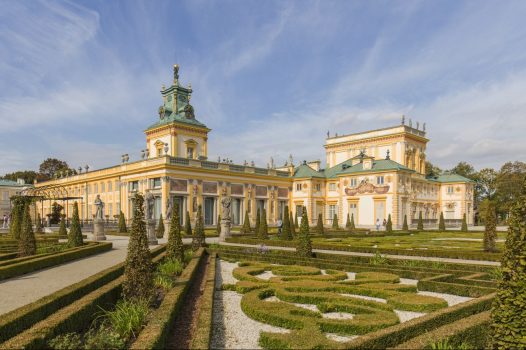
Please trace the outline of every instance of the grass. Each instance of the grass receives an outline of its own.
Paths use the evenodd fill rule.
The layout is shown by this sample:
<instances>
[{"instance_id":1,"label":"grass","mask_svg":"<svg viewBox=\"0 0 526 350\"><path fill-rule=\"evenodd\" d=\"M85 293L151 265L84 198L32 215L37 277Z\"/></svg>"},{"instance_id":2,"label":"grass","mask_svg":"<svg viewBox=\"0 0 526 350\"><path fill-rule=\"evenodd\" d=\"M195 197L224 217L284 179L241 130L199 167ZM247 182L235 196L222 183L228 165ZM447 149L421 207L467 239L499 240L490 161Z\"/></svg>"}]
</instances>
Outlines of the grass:
<instances>
[{"instance_id":1,"label":"grass","mask_svg":"<svg viewBox=\"0 0 526 350\"><path fill-rule=\"evenodd\" d=\"M123 339L128 339L133 336L135 338L144 324L149 311L148 302L146 301L135 302L124 300L120 300L116 305L114 310L107 311L103 310L101 315L107 321L109 326Z\"/></svg>"},{"instance_id":2,"label":"grass","mask_svg":"<svg viewBox=\"0 0 526 350\"><path fill-rule=\"evenodd\" d=\"M448 339L443 339L429 345L432 350L466 350L470 348L468 344L464 342L460 344L456 345L452 345L449 341Z\"/></svg>"}]
</instances>

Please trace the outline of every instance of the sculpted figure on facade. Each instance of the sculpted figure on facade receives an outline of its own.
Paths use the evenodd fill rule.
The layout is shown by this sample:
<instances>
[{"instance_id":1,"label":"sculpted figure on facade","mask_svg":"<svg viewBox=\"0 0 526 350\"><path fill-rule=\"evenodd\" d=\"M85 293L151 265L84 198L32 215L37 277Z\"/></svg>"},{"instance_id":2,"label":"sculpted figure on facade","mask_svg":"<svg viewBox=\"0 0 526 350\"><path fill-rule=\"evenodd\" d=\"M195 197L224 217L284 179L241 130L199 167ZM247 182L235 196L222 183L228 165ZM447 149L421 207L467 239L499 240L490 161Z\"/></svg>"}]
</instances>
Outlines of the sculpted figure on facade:
<instances>
[{"instance_id":1,"label":"sculpted figure on facade","mask_svg":"<svg viewBox=\"0 0 526 350\"><path fill-rule=\"evenodd\" d=\"M155 199L154 195L151 192L147 191L145 197L145 216L146 220L153 220L154 212Z\"/></svg>"},{"instance_id":2,"label":"sculpted figure on facade","mask_svg":"<svg viewBox=\"0 0 526 350\"><path fill-rule=\"evenodd\" d=\"M103 201L101 199L99 194L97 194L95 201L94 199L94 204L96 207L95 219L103 220L104 206L105 205Z\"/></svg>"},{"instance_id":3,"label":"sculpted figure on facade","mask_svg":"<svg viewBox=\"0 0 526 350\"><path fill-rule=\"evenodd\" d=\"M231 197L223 197L221 201L222 207L222 219L225 220L230 220L231 202Z\"/></svg>"},{"instance_id":4,"label":"sculpted figure on facade","mask_svg":"<svg viewBox=\"0 0 526 350\"><path fill-rule=\"evenodd\" d=\"M166 219L171 219L172 215L173 207L173 198L170 196L169 196L166 203Z\"/></svg>"}]
</instances>

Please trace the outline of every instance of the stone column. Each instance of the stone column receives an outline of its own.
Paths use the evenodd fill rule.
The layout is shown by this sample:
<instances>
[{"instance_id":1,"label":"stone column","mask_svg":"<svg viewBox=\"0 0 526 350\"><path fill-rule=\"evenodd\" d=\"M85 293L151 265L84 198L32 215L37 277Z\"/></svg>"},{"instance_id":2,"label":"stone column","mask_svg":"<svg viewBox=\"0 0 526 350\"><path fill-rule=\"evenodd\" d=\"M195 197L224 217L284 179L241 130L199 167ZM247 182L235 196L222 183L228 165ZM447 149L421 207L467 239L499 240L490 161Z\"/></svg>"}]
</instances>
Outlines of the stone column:
<instances>
[{"instance_id":1,"label":"stone column","mask_svg":"<svg viewBox=\"0 0 526 350\"><path fill-rule=\"evenodd\" d=\"M158 241L156 237L156 231L155 233L156 224L155 220L151 219L150 220L146 220L147 232L148 241L149 245L157 245L158 243Z\"/></svg>"},{"instance_id":2,"label":"stone column","mask_svg":"<svg viewBox=\"0 0 526 350\"><path fill-rule=\"evenodd\" d=\"M105 224L103 219L94 219L93 224L93 241L101 241L106 240L105 231Z\"/></svg>"},{"instance_id":3,"label":"stone column","mask_svg":"<svg viewBox=\"0 0 526 350\"><path fill-rule=\"evenodd\" d=\"M164 219L164 227L165 229L163 238L168 239L169 235L169 233L171 225L171 219Z\"/></svg>"}]
</instances>

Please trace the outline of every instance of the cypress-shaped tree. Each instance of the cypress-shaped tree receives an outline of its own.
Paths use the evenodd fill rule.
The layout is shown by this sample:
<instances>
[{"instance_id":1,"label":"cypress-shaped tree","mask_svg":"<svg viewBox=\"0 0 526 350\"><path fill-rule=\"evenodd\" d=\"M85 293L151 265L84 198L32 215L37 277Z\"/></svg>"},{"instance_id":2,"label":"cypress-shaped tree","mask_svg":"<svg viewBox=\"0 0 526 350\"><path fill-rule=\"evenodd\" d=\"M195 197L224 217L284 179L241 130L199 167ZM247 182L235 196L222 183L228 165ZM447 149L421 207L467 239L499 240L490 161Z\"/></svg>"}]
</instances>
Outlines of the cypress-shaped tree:
<instances>
[{"instance_id":1,"label":"cypress-shaped tree","mask_svg":"<svg viewBox=\"0 0 526 350\"><path fill-rule=\"evenodd\" d=\"M21 257L34 255L36 252L36 242L35 237L33 231L32 222L30 214L30 207L27 202L24 207L22 222L21 227L20 238L18 242L18 256Z\"/></svg>"},{"instance_id":2,"label":"cypress-shaped tree","mask_svg":"<svg viewBox=\"0 0 526 350\"><path fill-rule=\"evenodd\" d=\"M257 237L259 235L260 225L260 210L258 207L256 215L255 229L255 233Z\"/></svg>"},{"instance_id":3,"label":"cypress-shaped tree","mask_svg":"<svg viewBox=\"0 0 526 350\"><path fill-rule=\"evenodd\" d=\"M71 247L75 247L83 245L83 238L80 223L78 208L78 203L74 201L72 219L68 236L68 245Z\"/></svg>"},{"instance_id":4,"label":"cypress-shaped tree","mask_svg":"<svg viewBox=\"0 0 526 350\"><path fill-rule=\"evenodd\" d=\"M488 201L486 208L485 217L485 229L483 242L484 250L488 252L496 252L496 235L497 237L496 228L496 215L494 202Z\"/></svg>"},{"instance_id":5,"label":"cypress-shaped tree","mask_svg":"<svg viewBox=\"0 0 526 350\"><path fill-rule=\"evenodd\" d=\"M351 216L350 231L354 231L356 229L355 224L354 217L354 213L352 213Z\"/></svg>"},{"instance_id":6,"label":"cypress-shaped tree","mask_svg":"<svg viewBox=\"0 0 526 350\"><path fill-rule=\"evenodd\" d=\"M296 236L296 227L294 223L294 220L293 215L291 210L289 213L290 229L292 238L295 238Z\"/></svg>"},{"instance_id":7,"label":"cypress-shaped tree","mask_svg":"<svg viewBox=\"0 0 526 350\"><path fill-rule=\"evenodd\" d=\"M23 217L23 213L24 207L22 199L16 197L13 201L13 206L11 214L10 232L14 239L19 239L21 234Z\"/></svg>"},{"instance_id":8,"label":"cypress-shaped tree","mask_svg":"<svg viewBox=\"0 0 526 350\"><path fill-rule=\"evenodd\" d=\"M261 215L260 222L258 238L264 240L268 239L268 228L266 214L266 210L263 208Z\"/></svg>"},{"instance_id":9,"label":"cypress-shaped tree","mask_svg":"<svg viewBox=\"0 0 526 350\"><path fill-rule=\"evenodd\" d=\"M37 213L37 216L35 224L35 233L39 234L43 234L42 220L41 219L40 213Z\"/></svg>"},{"instance_id":10,"label":"cypress-shaped tree","mask_svg":"<svg viewBox=\"0 0 526 350\"><path fill-rule=\"evenodd\" d=\"M289 211L288 206L285 206L285 209L283 217L283 225L282 230L281 239L286 240L292 240L291 226L290 224Z\"/></svg>"},{"instance_id":11,"label":"cypress-shaped tree","mask_svg":"<svg viewBox=\"0 0 526 350\"><path fill-rule=\"evenodd\" d=\"M145 200L140 193L136 193L133 198L134 204L133 216L125 268L122 292L125 299L134 301L143 300L150 300L153 294L154 285L153 280L153 266L149 249L143 205Z\"/></svg>"},{"instance_id":12,"label":"cypress-shaped tree","mask_svg":"<svg viewBox=\"0 0 526 350\"><path fill-rule=\"evenodd\" d=\"M345 228L348 230L350 230L351 223L350 219L350 215L348 214L347 213Z\"/></svg>"},{"instance_id":13,"label":"cypress-shaped tree","mask_svg":"<svg viewBox=\"0 0 526 350\"><path fill-rule=\"evenodd\" d=\"M194 251L198 249L205 246L205 241L204 222L202 214L202 207L200 204L198 207L197 216L194 233L192 241L192 248Z\"/></svg>"},{"instance_id":14,"label":"cypress-shaped tree","mask_svg":"<svg viewBox=\"0 0 526 350\"><path fill-rule=\"evenodd\" d=\"M216 232L219 236L221 233L221 215L218 215L216 227Z\"/></svg>"},{"instance_id":15,"label":"cypress-shaped tree","mask_svg":"<svg viewBox=\"0 0 526 350\"><path fill-rule=\"evenodd\" d=\"M419 214L418 222L417 227L418 230L423 231L424 229L423 219L422 215L422 211L420 211Z\"/></svg>"},{"instance_id":16,"label":"cypress-shaped tree","mask_svg":"<svg viewBox=\"0 0 526 350\"><path fill-rule=\"evenodd\" d=\"M335 212L333 216L332 229L337 230L339 229L339 226L338 217L336 213Z\"/></svg>"},{"instance_id":17,"label":"cypress-shaped tree","mask_svg":"<svg viewBox=\"0 0 526 350\"><path fill-rule=\"evenodd\" d=\"M388 233L392 233L393 231L392 224L391 213L390 215L389 213L388 218L386 225L386 232Z\"/></svg>"},{"instance_id":18,"label":"cypress-shaped tree","mask_svg":"<svg viewBox=\"0 0 526 350\"><path fill-rule=\"evenodd\" d=\"M523 181L520 195L512 207L509 219L509 225L504 251L501 262L502 277L499 283L497 294L494 300L491 314L492 318L491 336L493 349L526 349L526 329L524 322L526 315L526 177Z\"/></svg>"},{"instance_id":19,"label":"cypress-shaped tree","mask_svg":"<svg viewBox=\"0 0 526 350\"><path fill-rule=\"evenodd\" d=\"M60 224L58 234L61 237L67 237L68 232L67 234L66 223L65 217L63 214L60 221Z\"/></svg>"},{"instance_id":20,"label":"cypress-shaped tree","mask_svg":"<svg viewBox=\"0 0 526 350\"><path fill-rule=\"evenodd\" d=\"M440 231L444 231L446 230L444 216L443 217L443 212L441 212L440 215L439 220L439 224L438 228Z\"/></svg>"},{"instance_id":21,"label":"cypress-shaped tree","mask_svg":"<svg viewBox=\"0 0 526 350\"><path fill-rule=\"evenodd\" d=\"M404 214L403 224L402 226L402 230L407 231L409 230L407 220L407 216L408 215Z\"/></svg>"},{"instance_id":22,"label":"cypress-shaped tree","mask_svg":"<svg viewBox=\"0 0 526 350\"><path fill-rule=\"evenodd\" d=\"M181 232L181 228L179 214L179 204L174 202L174 207L173 214L171 219L170 228L168 236L168 240L166 250L166 258L171 259L177 260L183 263L184 257L184 248L182 240Z\"/></svg>"},{"instance_id":23,"label":"cypress-shaped tree","mask_svg":"<svg viewBox=\"0 0 526 350\"><path fill-rule=\"evenodd\" d=\"M127 233L127 229L125 217L123 212L121 210L119 216L118 229L120 233Z\"/></svg>"},{"instance_id":24,"label":"cypress-shaped tree","mask_svg":"<svg viewBox=\"0 0 526 350\"><path fill-rule=\"evenodd\" d=\"M312 257L312 245L310 237L308 219L307 214L305 209L302 214L301 225L299 232L298 242L296 250L297 254L301 257Z\"/></svg>"},{"instance_id":25,"label":"cypress-shaped tree","mask_svg":"<svg viewBox=\"0 0 526 350\"><path fill-rule=\"evenodd\" d=\"M319 235L323 235L325 234L324 229L322 214L323 213L319 213L317 222L316 231Z\"/></svg>"},{"instance_id":26,"label":"cypress-shaped tree","mask_svg":"<svg viewBox=\"0 0 526 350\"><path fill-rule=\"evenodd\" d=\"M156 238L163 238L165 231L165 230L162 213L161 214L159 218L158 225L156 229Z\"/></svg>"},{"instance_id":27,"label":"cypress-shaped tree","mask_svg":"<svg viewBox=\"0 0 526 350\"><path fill-rule=\"evenodd\" d=\"M185 216L185 220L184 231L185 235L190 236L192 236L192 231L190 215L188 211L187 211Z\"/></svg>"},{"instance_id":28,"label":"cypress-shaped tree","mask_svg":"<svg viewBox=\"0 0 526 350\"><path fill-rule=\"evenodd\" d=\"M466 214L464 213L463 215L461 227L461 232L468 232L468 230Z\"/></svg>"},{"instance_id":29,"label":"cypress-shaped tree","mask_svg":"<svg viewBox=\"0 0 526 350\"><path fill-rule=\"evenodd\" d=\"M299 229L299 225L297 215L294 217L294 225L296 229Z\"/></svg>"},{"instance_id":30,"label":"cypress-shaped tree","mask_svg":"<svg viewBox=\"0 0 526 350\"><path fill-rule=\"evenodd\" d=\"M250 220L248 211L249 210L245 211L245 216L242 229L241 228L242 232L240 232L246 234L251 232Z\"/></svg>"}]
</instances>

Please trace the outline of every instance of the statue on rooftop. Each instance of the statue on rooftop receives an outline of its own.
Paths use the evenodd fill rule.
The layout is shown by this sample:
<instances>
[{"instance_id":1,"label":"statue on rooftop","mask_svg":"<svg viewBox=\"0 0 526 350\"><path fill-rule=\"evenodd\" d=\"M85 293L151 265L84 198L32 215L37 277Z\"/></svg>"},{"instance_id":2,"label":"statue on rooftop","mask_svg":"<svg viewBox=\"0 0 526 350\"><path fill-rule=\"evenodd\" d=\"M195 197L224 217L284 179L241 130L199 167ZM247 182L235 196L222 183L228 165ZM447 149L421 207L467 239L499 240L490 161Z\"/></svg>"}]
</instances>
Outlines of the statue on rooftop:
<instances>
[{"instance_id":1,"label":"statue on rooftop","mask_svg":"<svg viewBox=\"0 0 526 350\"><path fill-rule=\"evenodd\" d=\"M404 125L405 125L405 115L402 115L401 124Z\"/></svg>"},{"instance_id":2,"label":"statue on rooftop","mask_svg":"<svg viewBox=\"0 0 526 350\"><path fill-rule=\"evenodd\" d=\"M187 104L184 108L185 118L188 119L195 119L194 110L193 106L189 104Z\"/></svg>"},{"instance_id":3,"label":"statue on rooftop","mask_svg":"<svg viewBox=\"0 0 526 350\"><path fill-rule=\"evenodd\" d=\"M175 84L178 80L179 76L178 71L179 73L179 65L177 64L176 63L173 67L173 76L174 82Z\"/></svg>"}]
</instances>

